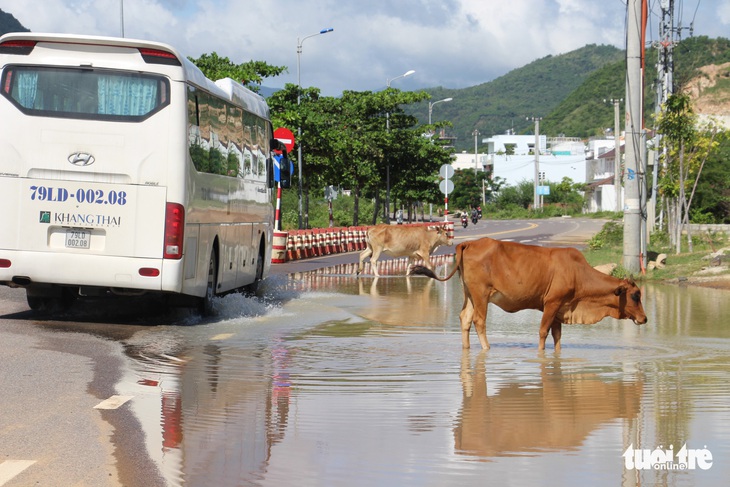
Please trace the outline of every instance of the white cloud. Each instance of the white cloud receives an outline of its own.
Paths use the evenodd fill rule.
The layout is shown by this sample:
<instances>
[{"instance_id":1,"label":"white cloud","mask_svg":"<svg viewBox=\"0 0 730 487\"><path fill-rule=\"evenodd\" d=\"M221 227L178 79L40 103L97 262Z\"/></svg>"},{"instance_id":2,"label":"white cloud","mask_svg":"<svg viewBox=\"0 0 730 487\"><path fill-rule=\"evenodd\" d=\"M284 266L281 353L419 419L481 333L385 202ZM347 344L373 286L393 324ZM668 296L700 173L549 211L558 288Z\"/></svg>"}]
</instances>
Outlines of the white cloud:
<instances>
[{"instance_id":1,"label":"white cloud","mask_svg":"<svg viewBox=\"0 0 730 487\"><path fill-rule=\"evenodd\" d=\"M303 86L319 86L326 95L336 95L345 90L380 90L386 81L410 69L417 70L416 75L396 81L398 89L413 89L438 86L461 88L486 82L546 55L565 53L591 43L611 44L623 49L624 41L625 0L518 0L500 1L464 0L269 0L258 2L247 0L125 0L124 4L125 36L163 41L194 57L213 50L236 61L262 60L271 64L288 66L289 72L266 84L279 86L297 81L297 38L314 33L325 27L333 27L335 32L307 40L303 45L301 75ZM12 14L25 26L36 32L49 31L116 36L120 31L119 0L45 0L41 3L0 0L0 8ZM703 0L695 20L695 35L725 36L730 19L730 0ZM693 15L694 7L685 5L684 15ZM682 24L686 27L691 19L684 18ZM655 11L651 21L658 21ZM650 34L658 29L649 27Z\"/></svg>"}]
</instances>

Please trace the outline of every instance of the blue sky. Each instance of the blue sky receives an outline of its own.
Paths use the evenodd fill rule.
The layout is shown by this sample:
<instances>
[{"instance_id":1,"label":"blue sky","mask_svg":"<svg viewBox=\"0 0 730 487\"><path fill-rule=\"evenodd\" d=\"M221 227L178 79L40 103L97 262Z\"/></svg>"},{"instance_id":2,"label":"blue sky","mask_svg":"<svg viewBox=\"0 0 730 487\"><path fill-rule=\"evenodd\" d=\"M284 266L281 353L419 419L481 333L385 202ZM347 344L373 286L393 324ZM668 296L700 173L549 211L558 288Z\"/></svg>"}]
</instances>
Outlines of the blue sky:
<instances>
[{"instance_id":1,"label":"blue sky","mask_svg":"<svg viewBox=\"0 0 730 487\"><path fill-rule=\"evenodd\" d=\"M412 76L394 80L391 86L406 90L434 87L462 88L486 82L544 56L565 53L589 44L610 44L623 49L625 45L626 0L192 0L44 0L36 2L12 0L0 0L0 9L13 15L25 26L34 32L58 32L117 36L121 33L120 6L123 1L125 36L167 42L193 58L212 50L236 62L259 60L288 67L288 73L265 82L266 86L277 87L297 82L297 40L331 26L334 32L309 38L303 42L300 73L302 86L318 86L325 95L337 96L344 90L380 90L386 86L386 80L395 78L409 70L417 71ZM677 24L681 21L683 38L689 36L689 24L694 20L694 35L730 37L730 0L675 0ZM660 0L650 0L651 17L648 33L650 41L657 38Z\"/></svg>"}]
</instances>

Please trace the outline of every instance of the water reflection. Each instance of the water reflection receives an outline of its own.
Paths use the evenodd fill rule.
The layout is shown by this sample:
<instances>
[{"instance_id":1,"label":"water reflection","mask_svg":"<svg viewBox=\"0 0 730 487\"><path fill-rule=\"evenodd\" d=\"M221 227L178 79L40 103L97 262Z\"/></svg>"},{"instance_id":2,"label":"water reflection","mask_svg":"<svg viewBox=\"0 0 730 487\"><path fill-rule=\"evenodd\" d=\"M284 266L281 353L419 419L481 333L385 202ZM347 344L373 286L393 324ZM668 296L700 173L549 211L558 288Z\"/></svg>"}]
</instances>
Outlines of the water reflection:
<instances>
[{"instance_id":1,"label":"water reflection","mask_svg":"<svg viewBox=\"0 0 730 487\"><path fill-rule=\"evenodd\" d=\"M480 352L472 368L469 351L463 351L460 374L463 390L462 405L454 431L456 453L484 457L520 455L546 451L577 450L595 429L619 419L633 419L638 415L643 386L642 380L606 380L596 373L576 372L563 373L561 359L545 359L536 361L535 366L539 371L531 381L502 384L494 395L487 395L487 361L485 352Z\"/></svg>"},{"instance_id":2,"label":"water reflection","mask_svg":"<svg viewBox=\"0 0 730 487\"><path fill-rule=\"evenodd\" d=\"M234 295L218 302L222 317L214 322L146 328L124 342L132 368L118 393L136 396L130 404L147 434L147 449L171 485L201 486L282 485L484 485L486 477L494 484L535 485L607 485L722 486L730 474L730 396L730 329L725 318L730 310L727 291L647 285L643 290L650 323L641 327L611 319L589 326L565 325L562 354L536 352L539 313L489 313L490 352L462 351L458 318L462 297L460 283L405 277L400 272L377 279L372 276L355 278L346 266L292 276L270 288L265 302ZM710 471L678 472L626 469L621 454L629 447L651 449L674 444L676 452L685 442L688 448L707 448L716 460ZM449 261L434 263L443 273Z\"/></svg>"}]
</instances>

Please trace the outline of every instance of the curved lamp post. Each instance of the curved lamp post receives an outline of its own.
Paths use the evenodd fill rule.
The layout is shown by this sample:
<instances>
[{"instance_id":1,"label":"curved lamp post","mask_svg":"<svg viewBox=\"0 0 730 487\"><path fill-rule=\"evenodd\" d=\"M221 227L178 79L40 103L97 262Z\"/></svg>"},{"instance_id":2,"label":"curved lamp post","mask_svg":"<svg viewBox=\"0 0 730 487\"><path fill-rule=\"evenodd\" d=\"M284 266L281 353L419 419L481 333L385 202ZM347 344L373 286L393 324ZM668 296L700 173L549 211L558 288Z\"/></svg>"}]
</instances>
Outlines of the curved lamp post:
<instances>
[{"instance_id":1,"label":"curved lamp post","mask_svg":"<svg viewBox=\"0 0 730 487\"><path fill-rule=\"evenodd\" d=\"M433 106L439 103L452 101L454 99L451 97L443 99L442 99L435 102L429 102L428 113L428 124L431 125L432 121L432 114Z\"/></svg>"},{"instance_id":2,"label":"curved lamp post","mask_svg":"<svg viewBox=\"0 0 730 487\"><path fill-rule=\"evenodd\" d=\"M297 130L297 146L298 154L297 158L298 162L298 193L299 198L298 205L298 225L299 229L303 229L302 214L303 216L302 205L302 196L303 192L302 175L302 152L301 129L301 123L300 123ZM302 38L297 38L297 74L298 88L297 105L299 106L301 102L301 88L300 65L300 61L302 50L302 44L306 39L328 33L333 31L333 28L326 28L314 34L308 35Z\"/></svg>"}]
</instances>

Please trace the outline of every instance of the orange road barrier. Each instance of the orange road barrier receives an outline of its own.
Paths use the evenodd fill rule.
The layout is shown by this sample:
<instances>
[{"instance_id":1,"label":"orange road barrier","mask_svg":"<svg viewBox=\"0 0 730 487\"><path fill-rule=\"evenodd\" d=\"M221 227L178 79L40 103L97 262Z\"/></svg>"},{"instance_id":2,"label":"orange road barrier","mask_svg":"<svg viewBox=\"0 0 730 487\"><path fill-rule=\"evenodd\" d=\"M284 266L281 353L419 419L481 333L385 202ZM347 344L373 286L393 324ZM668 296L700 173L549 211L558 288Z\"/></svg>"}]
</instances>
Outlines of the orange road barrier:
<instances>
[{"instance_id":1,"label":"orange road barrier","mask_svg":"<svg viewBox=\"0 0 730 487\"><path fill-rule=\"evenodd\" d=\"M271 263L283 263L287 262L287 249L288 233L286 232L274 231L273 237L272 248L272 252Z\"/></svg>"}]
</instances>

